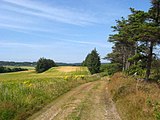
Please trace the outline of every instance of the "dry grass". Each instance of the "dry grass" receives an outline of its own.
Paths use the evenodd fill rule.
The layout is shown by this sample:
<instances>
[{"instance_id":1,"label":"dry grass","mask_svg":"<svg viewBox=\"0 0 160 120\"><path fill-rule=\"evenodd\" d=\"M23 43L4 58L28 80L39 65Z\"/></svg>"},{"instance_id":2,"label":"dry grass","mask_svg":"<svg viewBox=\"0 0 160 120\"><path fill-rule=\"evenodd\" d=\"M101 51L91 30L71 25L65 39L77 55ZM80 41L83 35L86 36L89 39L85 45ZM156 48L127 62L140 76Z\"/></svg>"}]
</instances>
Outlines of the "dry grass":
<instances>
[{"instance_id":1,"label":"dry grass","mask_svg":"<svg viewBox=\"0 0 160 120\"><path fill-rule=\"evenodd\" d=\"M70 72L77 71L81 71L81 67L73 66L67 66L65 67L61 66L63 67L58 67L58 69L57 70L61 72Z\"/></svg>"},{"instance_id":2,"label":"dry grass","mask_svg":"<svg viewBox=\"0 0 160 120\"><path fill-rule=\"evenodd\" d=\"M114 101L115 102L120 115L123 120L160 120L160 90L157 84L155 83L147 83L149 82L135 80L134 78L127 76L121 73L116 73L110 80L108 86L108 88Z\"/></svg>"}]
</instances>

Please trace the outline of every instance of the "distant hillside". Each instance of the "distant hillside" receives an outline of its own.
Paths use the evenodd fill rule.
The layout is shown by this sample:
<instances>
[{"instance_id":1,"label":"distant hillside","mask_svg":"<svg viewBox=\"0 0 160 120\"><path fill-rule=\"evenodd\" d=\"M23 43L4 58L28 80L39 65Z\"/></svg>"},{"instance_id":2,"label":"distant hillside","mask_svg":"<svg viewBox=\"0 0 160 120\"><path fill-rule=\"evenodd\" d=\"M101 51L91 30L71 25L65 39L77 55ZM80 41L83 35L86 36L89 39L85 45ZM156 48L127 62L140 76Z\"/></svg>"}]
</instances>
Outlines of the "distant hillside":
<instances>
[{"instance_id":1,"label":"distant hillside","mask_svg":"<svg viewBox=\"0 0 160 120\"><path fill-rule=\"evenodd\" d=\"M34 66L32 67L36 66L36 62L21 62L7 61L0 61L0 66ZM67 63L57 62L56 65L61 66L79 66L82 64L80 63Z\"/></svg>"}]
</instances>

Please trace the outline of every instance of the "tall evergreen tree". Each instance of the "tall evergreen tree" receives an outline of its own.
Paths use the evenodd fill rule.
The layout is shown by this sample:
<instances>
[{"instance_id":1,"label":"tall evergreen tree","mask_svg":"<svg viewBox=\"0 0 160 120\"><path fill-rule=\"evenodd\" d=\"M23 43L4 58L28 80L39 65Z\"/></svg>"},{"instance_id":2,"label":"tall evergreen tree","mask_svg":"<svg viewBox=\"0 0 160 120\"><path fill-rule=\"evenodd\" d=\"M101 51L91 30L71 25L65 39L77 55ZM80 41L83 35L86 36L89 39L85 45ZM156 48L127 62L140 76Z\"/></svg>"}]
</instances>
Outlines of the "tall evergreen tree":
<instances>
[{"instance_id":1,"label":"tall evergreen tree","mask_svg":"<svg viewBox=\"0 0 160 120\"><path fill-rule=\"evenodd\" d=\"M135 38L136 41L139 41L140 45L144 44L146 48L145 52L146 56L146 72L145 79L148 80L151 73L152 62L153 60L154 51L154 47L156 47L160 40L160 29L157 23L156 22L157 20L152 17L152 12L147 12L132 10L132 15L129 16L130 23L132 23L131 26L132 30L137 31L133 38Z\"/></svg>"},{"instance_id":2,"label":"tall evergreen tree","mask_svg":"<svg viewBox=\"0 0 160 120\"><path fill-rule=\"evenodd\" d=\"M116 32L116 34L112 35L110 35L109 40L109 42L113 42L114 44L112 53L108 54L106 58L110 60L112 62L118 63L121 64L122 68L122 70L125 70L129 68L131 64L128 60L128 58L129 58L133 55L134 55L135 46L136 42L134 41L133 40L131 36L133 36L133 34L134 33L130 32L130 27L127 19L126 21L122 16L122 20L118 20L115 22L117 22L116 26L112 26L114 32Z\"/></svg>"},{"instance_id":3,"label":"tall evergreen tree","mask_svg":"<svg viewBox=\"0 0 160 120\"><path fill-rule=\"evenodd\" d=\"M99 73L100 72L100 68L101 64L99 55L96 50L95 48L94 50L92 50L90 54L89 53L86 59L86 64L91 74Z\"/></svg>"},{"instance_id":4,"label":"tall evergreen tree","mask_svg":"<svg viewBox=\"0 0 160 120\"><path fill-rule=\"evenodd\" d=\"M85 59L82 63L82 66L87 66L87 62L89 58L90 54L88 54Z\"/></svg>"},{"instance_id":5,"label":"tall evergreen tree","mask_svg":"<svg viewBox=\"0 0 160 120\"><path fill-rule=\"evenodd\" d=\"M145 79L148 80L151 73L152 61L153 61L154 49L160 42L160 0L152 0L152 7L148 10L150 11L146 12L140 10L136 10L132 8L129 10L133 13L129 15L127 20L126 21L123 17L122 20L117 20L117 25L113 27L112 27L116 33L110 37L109 41L115 43L114 50L113 48L113 53L109 54L108 57L112 58L112 61L118 61L119 58L121 58L121 63L123 67L123 71L124 70L129 67L128 66L127 63L130 62L134 62L134 66L138 61L142 61L146 60L147 61L142 63L144 64L145 62L145 66L146 72ZM116 57L114 57L115 54L119 54L121 56L115 60L113 60L117 58ZM130 48L132 49L127 49Z\"/></svg>"}]
</instances>

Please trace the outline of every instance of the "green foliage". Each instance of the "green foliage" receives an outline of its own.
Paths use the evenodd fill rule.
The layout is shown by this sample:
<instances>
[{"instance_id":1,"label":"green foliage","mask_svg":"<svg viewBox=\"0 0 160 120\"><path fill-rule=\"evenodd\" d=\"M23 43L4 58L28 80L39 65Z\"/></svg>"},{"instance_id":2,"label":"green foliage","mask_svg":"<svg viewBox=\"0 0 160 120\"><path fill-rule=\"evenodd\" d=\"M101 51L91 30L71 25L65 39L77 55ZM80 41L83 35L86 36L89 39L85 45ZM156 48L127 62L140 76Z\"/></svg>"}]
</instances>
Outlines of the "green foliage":
<instances>
[{"instance_id":1,"label":"green foliage","mask_svg":"<svg viewBox=\"0 0 160 120\"><path fill-rule=\"evenodd\" d=\"M100 71L102 72L106 72L106 64L109 64L107 63L105 64L101 64Z\"/></svg>"},{"instance_id":2,"label":"green foliage","mask_svg":"<svg viewBox=\"0 0 160 120\"><path fill-rule=\"evenodd\" d=\"M13 110L7 109L3 109L5 110L0 111L1 115L0 113L1 117L0 116L1 120L11 120L13 116L14 118L15 114L15 111Z\"/></svg>"},{"instance_id":3,"label":"green foliage","mask_svg":"<svg viewBox=\"0 0 160 120\"><path fill-rule=\"evenodd\" d=\"M85 59L82 63L82 66L87 66L87 61L89 60L90 54L88 54Z\"/></svg>"},{"instance_id":4,"label":"green foliage","mask_svg":"<svg viewBox=\"0 0 160 120\"><path fill-rule=\"evenodd\" d=\"M156 112L155 115L156 119L159 120L160 120L160 112Z\"/></svg>"},{"instance_id":5,"label":"green foliage","mask_svg":"<svg viewBox=\"0 0 160 120\"><path fill-rule=\"evenodd\" d=\"M121 71L122 67L121 64L115 63L108 63L101 66L101 72L104 72L108 74L108 75L112 75L117 72Z\"/></svg>"},{"instance_id":6,"label":"green foliage","mask_svg":"<svg viewBox=\"0 0 160 120\"><path fill-rule=\"evenodd\" d=\"M41 73L51 68L51 67L55 67L56 65L54 61L50 59L42 58L40 58L37 63L36 70L38 73Z\"/></svg>"},{"instance_id":7,"label":"green foliage","mask_svg":"<svg viewBox=\"0 0 160 120\"><path fill-rule=\"evenodd\" d=\"M153 115L155 116L156 120L160 120L160 103L158 101L152 100L152 99L148 97L146 101L147 107L154 109L153 110Z\"/></svg>"},{"instance_id":8,"label":"green foliage","mask_svg":"<svg viewBox=\"0 0 160 120\"><path fill-rule=\"evenodd\" d=\"M132 65L129 69L125 71L128 75L136 75L141 76L141 77L145 75L145 71L147 71L141 67L141 64L136 64L138 65Z\"/></svg>"},{"instance_id":9,"label":"green foliage","mask_svg":"<svg viewBox=\"0 0 160 120\"><path fill-rule=\"evenodd\" d=\"M85 60L84 65L86 65L88 68L91 74L99 73L100 72L100 68L101 64L99 55L96 50L95 48L94 50L92 50L90 54L88 54Z\"/></svg>"},{"instance_id":10,"label":"green foliage","mask_svg":"<svg viewBox=\"0 0 160 120\"><path fill-rule=\"evenodd\" d=\"M129 62L132 62L140 60L140 59L142 56L142 55L138 53L133 56L129 58L128 59Z\"/></svg>"},{"instance_id":11,"label":"green foliage","mask_svg":"<svg viewBox=\"0 0 160 120\"><path fill-rule=\"evenodd\" d=\"M109 41L113 43L114 43L113 49L112 53L109 53L106 58L112 62L113 63L118 63L122 65L122 70L126 70L130 67L130 73L137 72L141 72L140 68L137 68L140 66L132 66L137 64L139 61L143 61L141 63L142 69L146 69L145 78L147 81L150 77L150 73L151 74L153 58L156 54L154 50L159 44L160 42L160 1L158 0L152 0L152 7L147 12L139 10L135 10L134 8L130 8L131 12L127 19L123 18L120 20L115 21L117 22L116 26L112 26L114 32L116 32L115 34L111 35L110 34Z\"/></svg>"},{"instance_id":12,"label":"green foliage","mask_svg":"<svg viewBox=\"0 0 160 120\"><path fill-rule=\"evenodd\" d=\"M5 73L12 72L25 71L29 69L24 68L11 68L0 66L0 73Z\"/></svg>"}]
</instances>

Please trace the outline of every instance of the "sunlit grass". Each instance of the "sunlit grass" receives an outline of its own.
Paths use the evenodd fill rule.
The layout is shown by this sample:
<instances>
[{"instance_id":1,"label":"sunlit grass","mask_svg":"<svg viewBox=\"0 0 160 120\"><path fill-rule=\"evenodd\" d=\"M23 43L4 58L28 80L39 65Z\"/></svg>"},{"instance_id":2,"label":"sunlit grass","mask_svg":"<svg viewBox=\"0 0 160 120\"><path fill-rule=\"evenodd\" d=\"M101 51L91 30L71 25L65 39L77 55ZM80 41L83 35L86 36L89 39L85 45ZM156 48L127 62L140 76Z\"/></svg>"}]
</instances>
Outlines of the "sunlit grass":
<instances>
[{"instance_id":1,"label":"sunlit grass","mask_svg":"<svg viewBox=\"0 0 160 120\"><path fill-rule=\"evenodd\" d=\"M37 111L53 100L57 97L68 91L72 88L84 83L98 79L100 78L95 76L90 76L88 69L84 67L80 67L74 71L68 72L64 72L57 70L60 68L56 67L55 67L43 73L37 73L33 70L25 71L21 72L9 73L0 74L0 120L10 120L14 119L23 120Z\"/></svg>"},{"instance_id":2,"label":"sunlit grass","mask_svg":"<svg viewBox=\"0 0 160 120\"><path fill-rule=\"evenodd\" d=\"M115 103L116 103L117 107L122 119L125 120L160 120L160 91L159 86L155 83L148 83L144 81L136 80L133 78L129 76L125 75L121 73L116 73L110 80L108 84L108 88Z\"/></svg>"},{"instance_id":3,"label":"sunlit grass","mask_svg":"<svg viewBox=\"0 0 160 120\"><path fill-rule=\"evenodd\" d=\"M85 67L79 67L79 69L75 71L69 72L62 72L58 70L58 67L54 67L56 68L52 68L47 71L43 73L38 73L38 75L35 71L35 70L24 71L20 72L12 73L8 73L0 74L0 81L4 81L5 79L5 81L16 80L24 80L28 79L30 80L34 79L55 78L55 77L58 78L62 78L63 76L70 75L70 76L73 75L90 75L90 74L87 68Z\"/></svg>"}]
</instances>

